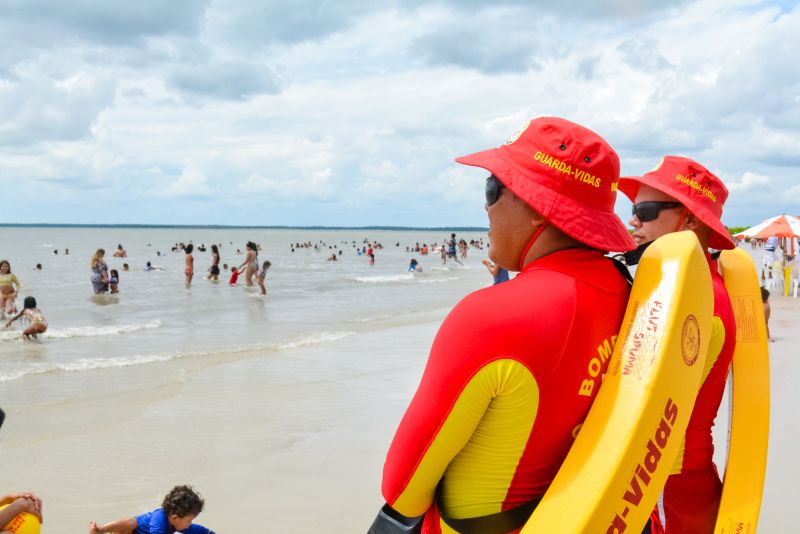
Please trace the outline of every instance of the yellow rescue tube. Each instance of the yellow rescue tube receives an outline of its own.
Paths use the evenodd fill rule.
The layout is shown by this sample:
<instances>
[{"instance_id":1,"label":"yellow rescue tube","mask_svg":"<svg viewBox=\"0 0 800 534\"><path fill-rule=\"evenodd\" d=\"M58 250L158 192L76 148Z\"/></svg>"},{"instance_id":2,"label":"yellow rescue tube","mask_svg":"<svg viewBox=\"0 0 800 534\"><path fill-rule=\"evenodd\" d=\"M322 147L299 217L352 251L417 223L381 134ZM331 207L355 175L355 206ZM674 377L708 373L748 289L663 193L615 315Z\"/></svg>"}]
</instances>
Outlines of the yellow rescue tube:
<instances>
[{"instance_id":1,"label":"yellow rescue tube","mask_svg":"<svg viewBox=\"0 0 800 534\"><path fill-rule=\"evenodd\" d=\"M649 246L640 261L616 346L600 391L565 461L544 497L523 529L522 533L594 533L641 532L666 482L687 426L699 387L710 336L713 307L713 294L708 264L694 233L680 232L663 236Z\"/></svg>"},{"instance_id":2,"label":"yellow rescue tube","mask_svg":"<svg viewBox=\"0 0 800 534\"><path fill-rule=\"evenodd\" d=\"M755 533L761 505L768 449L770 397L768 340L757 271L750 256L743 250L736 249L723 252L719 260L725 285L731 300L736 323L736 345L733 357L732 384L732 406L730 442L722 496L715 529L716 534Z\"/></svg>"},{"instance_id":3,"label":"yellow rescue tube","mask_svg":"<svg viewBox=\"0 0 800 534\"><path fill-rule=\"evenodd\" d=\"M40 534L41 525L37 517L29 513L21 513L0 529L0 531L5 532L7 531L16 534ZM0 506L0 510L5 508L9 505Z\"/></svg>"}]
</instances>

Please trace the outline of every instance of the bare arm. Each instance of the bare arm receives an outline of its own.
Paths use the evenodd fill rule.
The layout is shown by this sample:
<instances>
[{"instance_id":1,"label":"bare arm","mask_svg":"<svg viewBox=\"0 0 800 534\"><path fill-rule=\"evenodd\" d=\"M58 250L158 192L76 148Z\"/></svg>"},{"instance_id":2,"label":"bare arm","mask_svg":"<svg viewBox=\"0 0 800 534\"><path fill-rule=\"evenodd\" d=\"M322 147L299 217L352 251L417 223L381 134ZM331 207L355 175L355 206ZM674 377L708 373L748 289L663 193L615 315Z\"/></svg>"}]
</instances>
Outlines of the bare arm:
<instances>
[{"instance_id":1,"label":"bare arm","mask_svg":"<svg viewBox=\"0 0 800 534\"><path fill-rule=\"evenodd\" d=\"M245 260L239 267L240 269L252 262L255 257L255 252L253 251L248 250Z\"/></svg>"},{"instance_id":2,"label":"bare arm","mask_svg":"<svg viewBox=\"0 0 800 534\"><path fill-rule=\"evenodd\" d=\"M15 316L11 319L7 321L5 326L8 327L15 321L17 320L24 314L25 310L24 308L22 311L21 311Z\"/></svg>"},{"instance_id":3,"label":"bare arm","mask_svg":"<svg viewBox=\"0 0 800 534\"><path fill-rule=\"evenodd\" d=\"M7 507L0 511L0 525L6 525L12 521L16 516L22 513L29 513L37 517L40 522L43 522L41 508L41 500L33 494L18 494L23 496L19 496L10 503Z\"/></svg>"},{"instance_id":4,"label":"bare arm","mask_svg":"<svg viewBox=\"0 0 800 534\"><path fill-rule=\"evenodd\" d=\"M125 518L105 524L105 525L100 526L94 521L89 522L89 534L102 534L118 532L134 532L137 527L137 522L136 518Z\"/></svg>"}]
</instances>

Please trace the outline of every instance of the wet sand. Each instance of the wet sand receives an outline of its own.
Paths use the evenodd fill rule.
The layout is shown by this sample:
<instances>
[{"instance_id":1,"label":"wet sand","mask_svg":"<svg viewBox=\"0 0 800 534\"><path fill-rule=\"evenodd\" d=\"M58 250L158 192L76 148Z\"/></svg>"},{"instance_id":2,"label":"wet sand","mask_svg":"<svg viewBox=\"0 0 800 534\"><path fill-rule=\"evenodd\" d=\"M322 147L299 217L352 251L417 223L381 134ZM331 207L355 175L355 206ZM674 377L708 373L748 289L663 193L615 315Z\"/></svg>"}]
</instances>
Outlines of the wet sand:
<instances>
[{"instance_id":1,"label":"wet sand","mask_svg":"<svg viewBox=\"0 0 800 534\"><path fill-rule=\"evenodd\" d=\"M433 337L445 310L418 315L416 323L364 334L321 346L308 347L191 370L163 367L176 376L165 385L99 398L90 394L78 400L21 411L10 409L2 437L3 489L32 489L42 496L45 503L45 532L68 533L85 532L89 520L108 521L158 507L163 494L176 484L191 483L205 496L208 505L197 521L221 533L267 532L364 532L381 505L380 484L383 459L396 427L420 377Z\"/></svg>"}]
</instances>

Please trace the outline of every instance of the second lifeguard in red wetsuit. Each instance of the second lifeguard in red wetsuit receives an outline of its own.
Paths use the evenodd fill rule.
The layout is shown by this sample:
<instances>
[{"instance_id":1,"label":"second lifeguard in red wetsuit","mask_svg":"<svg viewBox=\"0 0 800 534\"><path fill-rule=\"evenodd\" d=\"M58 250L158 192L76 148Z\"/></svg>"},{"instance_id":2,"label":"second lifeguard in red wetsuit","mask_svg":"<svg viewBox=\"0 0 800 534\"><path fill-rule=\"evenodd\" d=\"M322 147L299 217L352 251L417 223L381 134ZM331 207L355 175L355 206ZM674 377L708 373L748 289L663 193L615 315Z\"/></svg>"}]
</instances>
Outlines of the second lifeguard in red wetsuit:
<instances>
[{"instance_id":1,"label":"second lifeguard in red wetsuit","mask_svg":"<svg viewBox=\"0 0 800 534\"><path fill-rule=\"evenodd\" d=\"M622 177L618 188L634 202L631 224L634 228L633 237L640 246L674 231L693 230L707 255L714 292L714 315L712 321L712 332L701 385L678 458L665 487L662 502L664 526L668 534L708 534L713 533L722 490L722 483L712 459L714 449L711 432L721 401L736 342L735 322L730 300L716 262L706 250L710 247L717 249L732 249L736 246L720 219L728 191L718 177L693 160L681 157L665 156L657 168L640 177Z\"/></svg>"},{"instance_id":2,"label":"second lifeguard in red wetsuit","mask_svg":"<svg viewBox=\"0 0 800 534\"><path fill-rule=\"evenodd\" d=\"M538 118L504 146L457 159L460 163L484 168L492 174L485 182L491 259L506 270L520 272L513 280L469 294L447 316L435 338L421 383L396 432L385 463L382 490L387 504L369 532L407 532L416 517L421 517L423 533L460 532L503 533L520 530L557 473L599 389L627 303L630 285L604 251L625 251L636 247L614 211L620 161L611 147L595 133L561 118ZM406 526L394 531L385 526L393 522Z\"/></svg>"}]
</instances>

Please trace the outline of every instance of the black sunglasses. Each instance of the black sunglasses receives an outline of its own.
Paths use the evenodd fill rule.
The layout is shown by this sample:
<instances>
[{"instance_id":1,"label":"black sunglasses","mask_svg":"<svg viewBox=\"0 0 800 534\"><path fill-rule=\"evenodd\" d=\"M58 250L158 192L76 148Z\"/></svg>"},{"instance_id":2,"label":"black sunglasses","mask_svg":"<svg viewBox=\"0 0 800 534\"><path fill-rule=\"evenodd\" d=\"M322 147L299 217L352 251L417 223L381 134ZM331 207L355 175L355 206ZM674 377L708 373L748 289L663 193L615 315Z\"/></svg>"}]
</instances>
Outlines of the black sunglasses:
<instances>
[{"instance_id":1,"label":"black sunglasses","mask_svg":"<svg viewBox=\"0 0 800 534\"><path fill-rule=\"evenodd\" d=\"M485 195L487 208L497 202L501 194L502 190L506 186L493 174L486 178Z\"/></svg>"},{"instance_id":2,"label":"black sunglasses","mask_svg":"<svg viewBox=\"0 0 800 534\"><path fill-rule=\"evenodd\" d=\"M649 222L657 219L661 210L677 208L683 206L680 202L664 201L645 201L632 205L632 215L634 215L642 222Z\"/></svg>"}]
</instances>

